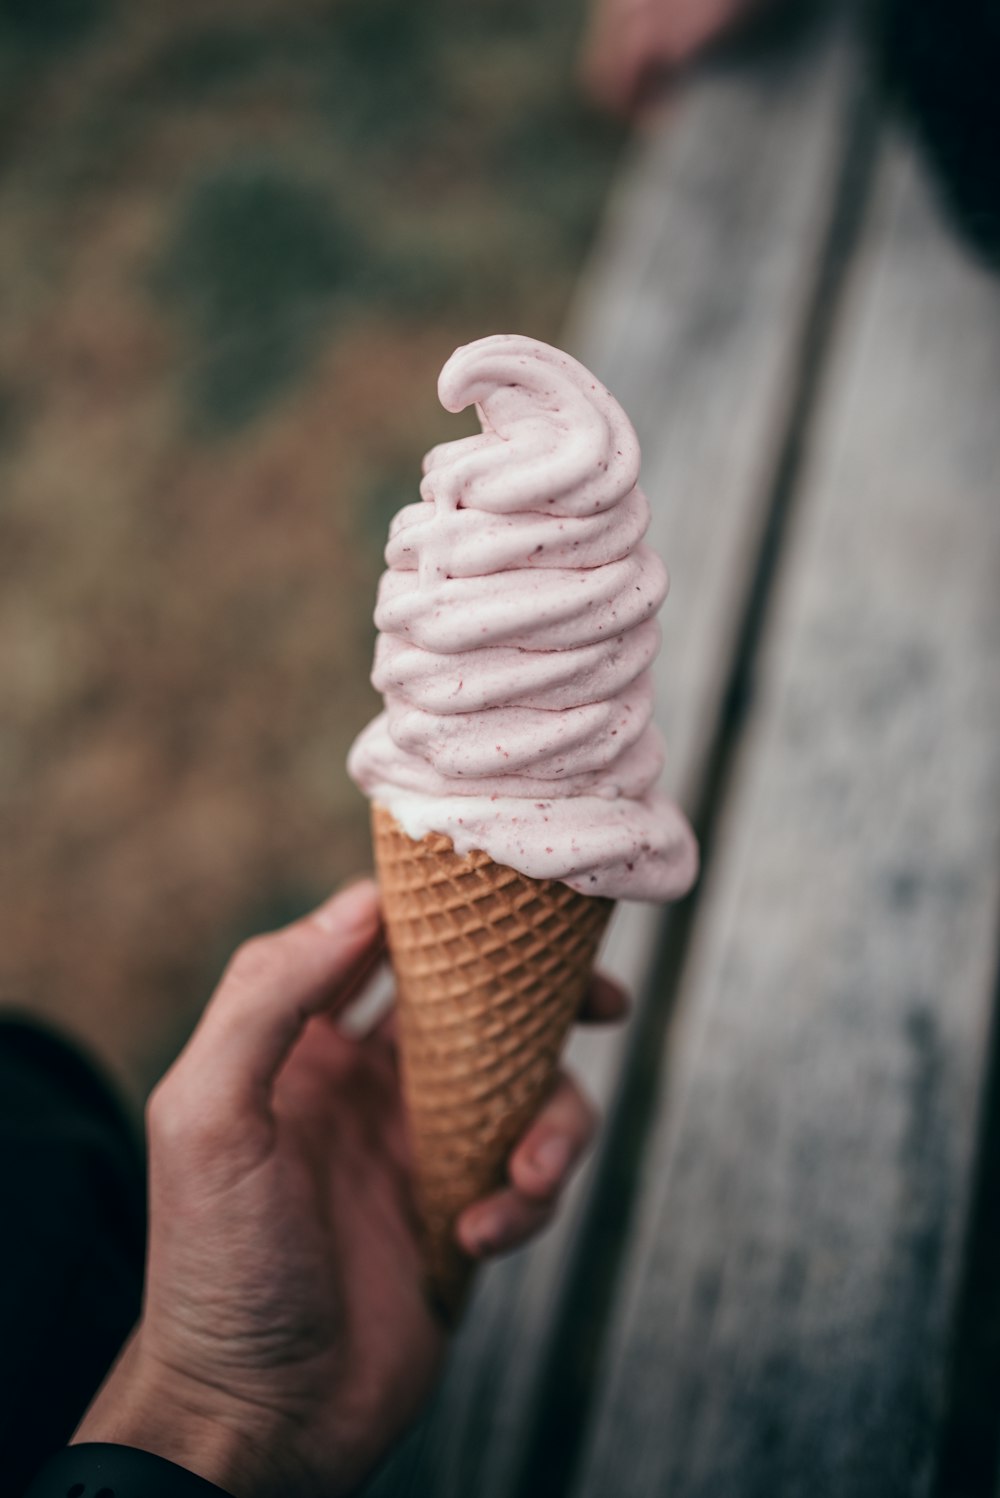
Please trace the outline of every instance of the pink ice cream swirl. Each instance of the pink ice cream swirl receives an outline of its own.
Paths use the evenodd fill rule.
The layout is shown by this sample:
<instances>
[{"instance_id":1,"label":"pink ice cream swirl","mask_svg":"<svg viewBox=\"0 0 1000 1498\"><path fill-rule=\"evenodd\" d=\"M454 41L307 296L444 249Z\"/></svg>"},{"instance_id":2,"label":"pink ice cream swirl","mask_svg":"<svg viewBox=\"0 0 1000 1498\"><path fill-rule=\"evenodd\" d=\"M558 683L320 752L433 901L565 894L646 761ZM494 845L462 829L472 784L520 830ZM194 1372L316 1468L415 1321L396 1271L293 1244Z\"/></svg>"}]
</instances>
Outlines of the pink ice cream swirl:
<instances>
[{"instance_id":1,"label":"pink ice cream swirl","mask_svg":"<svg viewBox=\"0 0 1000 1498\"><path fill-rule=\"evenodd\" d=\"M438 389L443 407L456 413L475 403L483 432L432 449L425 460L420 502L404 508L392 523L375 615L379 634L372 680L384 696L385 710L361 734L350 753L349 772L367 795L389 809L410 837L445 833L460 855L476 849L530 877L554 878L591 895L660 901L677 898L688 890L698 872L696 840L678 807L653 788L664 763L661 736L653 725L651 665L661 641L656 615L669 587L664 565L642 541L649 521L649 506L638 484L640 447L620 405L588 371L564 353L526 337L498 334L457 349L441 372Z\"/></svg>"}]
</instances>

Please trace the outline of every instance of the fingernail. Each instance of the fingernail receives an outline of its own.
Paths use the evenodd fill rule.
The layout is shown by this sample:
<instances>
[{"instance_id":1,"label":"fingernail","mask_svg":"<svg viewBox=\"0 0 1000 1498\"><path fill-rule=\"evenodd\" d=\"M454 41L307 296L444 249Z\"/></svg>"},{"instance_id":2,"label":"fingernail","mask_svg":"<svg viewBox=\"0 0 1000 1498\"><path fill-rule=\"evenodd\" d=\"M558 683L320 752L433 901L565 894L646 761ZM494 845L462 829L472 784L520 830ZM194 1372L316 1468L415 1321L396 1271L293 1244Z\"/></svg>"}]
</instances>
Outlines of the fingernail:
<instances>
[{"instance_id":1,"label":"fingernail","mask_svg":"<svg viewBox=\"0 0 1000 1498\"><path fill-rule=\"evenodd\" d=\"M325 931L344 935L362 927L373 926L377 918L377 889L371 877L363 877L339 890L313 913L313 921Z\"/></svg>"},{"instance_id":2,"label":"fingernail","mask_svg":"<svg viewBox=\"0 0 1000 1498\"><path fill-rule=\"evenodd\" d=\"M479 1255L495 1252L505 1246L507 1235L507 1225L502 1213L487 1211L477 1215L464 1235L475 1253Z\"/></svg>"},{"instance_id":3,"label":"fingernail","mask_svg":"<svg viewBox=\"0 0 1000 1498\"><path fill-rule=\"evenodd\" d=\"M541 1141L530 1156L532 1167L537 1175L554 1182L560 1180L566 1172L571 1162L571 1147L565 1136L557 1134L550 1134Z\"/></svg>"}]
</instances>

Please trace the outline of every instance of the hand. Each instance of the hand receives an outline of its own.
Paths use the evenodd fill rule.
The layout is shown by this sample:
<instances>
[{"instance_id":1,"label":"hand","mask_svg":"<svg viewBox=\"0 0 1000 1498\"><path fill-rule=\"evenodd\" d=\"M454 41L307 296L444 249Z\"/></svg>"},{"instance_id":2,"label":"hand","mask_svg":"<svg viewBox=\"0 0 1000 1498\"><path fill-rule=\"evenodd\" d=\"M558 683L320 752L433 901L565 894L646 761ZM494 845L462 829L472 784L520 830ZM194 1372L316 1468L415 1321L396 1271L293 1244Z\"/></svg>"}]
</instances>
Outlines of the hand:
<instances>
[{"instance_id":1,"label":"hand","mask_svg":"<svg viewBox=\"0 0 1000 1498\"><path fill-rule=\"evenodd\" d=\"M417 1412L439 1367L447 1336L423 1296L402 1103L390 1019L361 1041L348 1039L333 1021L366 984L385 954L375 885L366 880L280 933L254 939L237 952L185 1052L155 1091L149 1106L150 1242L145 1305L139 1327L74 1438L79 1441L112 1441L152 1450L244 1498L262 1494L335 1496L355 1488ZM510 1159L510 1185L464 1214L456 1231L467 1250L484 1255L522 1242L543 1224L594 1128L592 1109L565 1075ZM595 980L588 1006L590 1018L617 1018L624 1012L625 998L609 980Z\"/></svg>"},{"instance_id":2,"label":"hand","mask_svg":"<svg viewBox=\"0 0 1000 1498\"><path fill-rule=\"evenodd\" d=\"M759 6L762 0L592 0L592 8L580 66L584 87L597 104L614 113L629 115L639 110L650 92Z\"/></svg>"}]
</instances>

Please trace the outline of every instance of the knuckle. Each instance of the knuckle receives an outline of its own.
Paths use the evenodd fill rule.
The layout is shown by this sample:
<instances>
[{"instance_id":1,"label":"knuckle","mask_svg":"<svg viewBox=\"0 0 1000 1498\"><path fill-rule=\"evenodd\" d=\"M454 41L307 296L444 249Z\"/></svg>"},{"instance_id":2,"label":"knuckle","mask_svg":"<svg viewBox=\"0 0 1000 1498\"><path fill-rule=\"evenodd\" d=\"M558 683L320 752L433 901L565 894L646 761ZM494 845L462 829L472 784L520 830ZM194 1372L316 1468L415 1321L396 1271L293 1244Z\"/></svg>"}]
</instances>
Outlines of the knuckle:
<instances>
[{"instance_id":1,"label":"knuckle","mask_svg":"<svg viewBox=\"0 0 1000 1498\"><path fill-rule=\"evenodd\" d=\"M227 980L248 987L259 987L268 983L279 973L283 965L283 958L277 937L264 935L251 938L239 946L231 959L225 975Z\"/></svg>"},{"instance_id":2,"label":"knuckle","mask_svg":"<svg viewBox=\"0 0 1000 1498\"><path fill-rule=\"evenodd\" d=\"M145 1112L147 1133L152 1144L167 1144L182 1131L184 1123L183 1111L178 1094L179 1090L172 1074L168 1075L155 1087L148 1099Z\"/></svg>"},{"instance_id":3,"label":"knuckle","mask_svg":"<svg viewBox=\"0 0 1000 1498\"><path fill-rule=\"evenodd\" d=\"M187 1087L179 1074L169 1073L151 1094L146 1111L147 1130L151 1148L169 1154L179 1150L187 1156L198 1146L210 1145L220 1132L221 1116L218 1109L212 1107L210 1099L196 1095Z\"/></svg>"}]
</instances>

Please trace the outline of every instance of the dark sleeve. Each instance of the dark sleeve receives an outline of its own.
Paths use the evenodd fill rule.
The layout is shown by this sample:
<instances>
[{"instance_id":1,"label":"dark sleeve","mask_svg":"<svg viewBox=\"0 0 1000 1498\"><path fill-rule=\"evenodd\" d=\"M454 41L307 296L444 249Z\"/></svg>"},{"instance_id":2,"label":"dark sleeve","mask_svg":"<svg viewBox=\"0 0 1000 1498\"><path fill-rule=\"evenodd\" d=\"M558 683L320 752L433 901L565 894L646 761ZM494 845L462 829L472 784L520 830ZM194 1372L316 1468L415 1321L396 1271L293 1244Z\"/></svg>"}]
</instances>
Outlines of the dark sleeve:
<instances>
[{"instance_id":1,"label":"dark sleeve","mask_svg":"<svg viewBox=\"0 0 1000 1498\"><path fill-rule=\"evenodd\" d=\"M1000 0L886 0L880 30L882 73L908 114L935 177L937 187L960 233L990 266L1000 270L1000 172L996 156L1000 132Z\"/></svg>"},{"instance_id":2,"label":"dark sleeve","mask_svg":"<svg viewBox=\"0 0 1000 1498\"><path fill-rule=\"evenodd\" d=\"M0 1017L0 1452L1 1487L4 1493L20 1494L46 1457L66 1444L136 1320L139 1311L144 1247L144 1166L138 1141L114 1096L95 1068L64 1040L33 1024Z\"/></svg>"},{"instance_id":3,"label":"dark sleeve","mask_svg":"<svg viewBox=\"0 0 1000 1498\"><path fill-rule=\"evenodd\" d=\"M130 1447L107 1444L80 1444L67 1449L50 1458L23 1498L80 1498L106 1494L114 1498L231 1498L223 1490L202 1478L157 1456Z\"/></svg>"}]
</instances>

